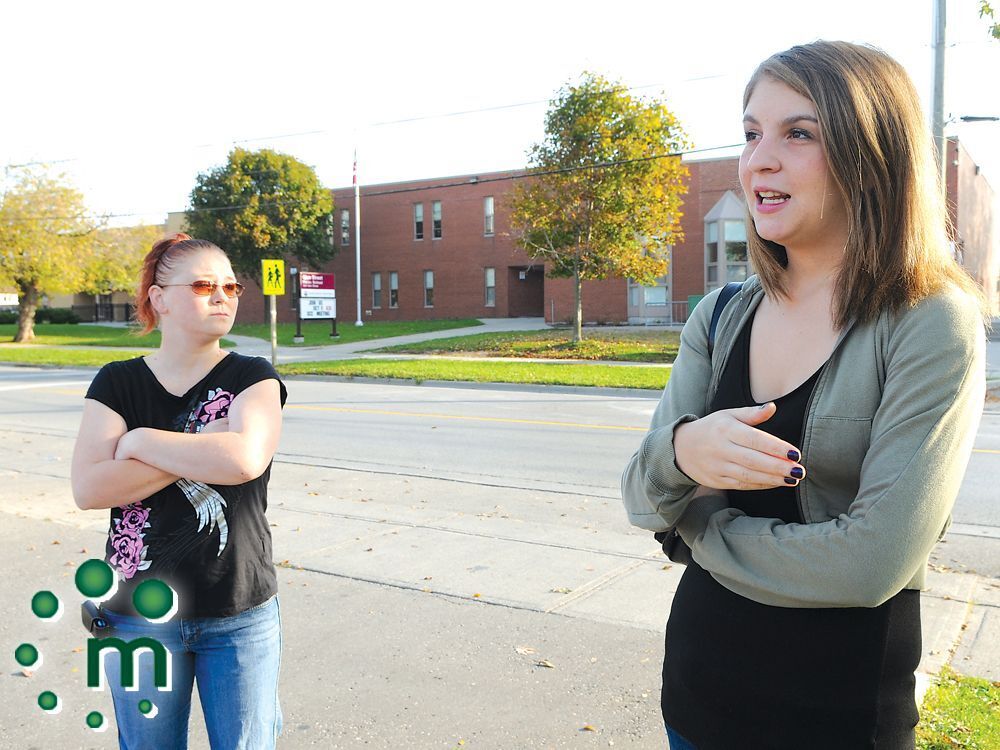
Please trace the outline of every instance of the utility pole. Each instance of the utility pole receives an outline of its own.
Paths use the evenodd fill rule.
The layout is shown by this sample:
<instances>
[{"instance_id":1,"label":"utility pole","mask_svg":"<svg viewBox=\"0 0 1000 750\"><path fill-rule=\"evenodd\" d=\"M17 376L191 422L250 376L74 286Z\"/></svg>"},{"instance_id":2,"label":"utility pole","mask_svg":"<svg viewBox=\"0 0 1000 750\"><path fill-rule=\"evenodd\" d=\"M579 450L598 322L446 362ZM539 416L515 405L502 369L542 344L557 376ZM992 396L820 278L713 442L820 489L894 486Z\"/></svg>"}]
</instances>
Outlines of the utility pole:
<instances>
[{"instance_id":1,"label":"utility pole","mask_svg":"<svg viewBox=\"0 0 1000 750\"><path fill-rule=\"evenodd\" d=\"M360 188L358 180L357 159L357 151L355 148L353 175L355 218L355 249L356 271L356 302L357 314L355 325L359 327L364 325L362 318L362 303L361 254L361 226L360 203Z\"/></svg>"},{"instance_id":2,"label":"utility pole","mask_svg":"<svg viewBox=\"0 0 1000 750\"><path fill-rule=\"evenodd\" d=\"M945 0L934 0L933 8L934 14L934 31L933 38L934 60L934 80L932 110L932 127L934 140L937 151L939 172L942 194L947 196L947 142L944 131L945 124L944 111L945 34L947 9Z\"/></svg>"}]
</instances>

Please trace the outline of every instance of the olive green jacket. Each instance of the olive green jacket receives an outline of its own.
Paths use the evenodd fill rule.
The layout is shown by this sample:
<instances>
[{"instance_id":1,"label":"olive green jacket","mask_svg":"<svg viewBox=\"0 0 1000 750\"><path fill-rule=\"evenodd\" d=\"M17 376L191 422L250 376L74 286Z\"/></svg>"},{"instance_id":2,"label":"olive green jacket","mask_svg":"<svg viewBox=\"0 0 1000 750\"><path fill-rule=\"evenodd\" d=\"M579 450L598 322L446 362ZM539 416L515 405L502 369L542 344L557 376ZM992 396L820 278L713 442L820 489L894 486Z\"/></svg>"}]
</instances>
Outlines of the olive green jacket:
<instances>
[{"instance_id":1,"label":"olive green jacket","mask_svg":"<svg viewBox=\"0 0 1000 750\"><path fill-rule=\"evenodd\" d=\"M803 523L786 524L776 519L750 517L728 506L723 492L691 501L697 485L676 466L672 435L677 425L706 415L736 337L764 295L758 277L751 277L721 313L713 357L707 352L707 333L718 290L701 301L682 331L680 349L650 429L622 476L622 494L631 524L657 532L675 526L700 565L727 589L765 605L792 607L876 607L904 588L923 588L928 556L950 522L950 514L971 454L985 396L985 329L976 302L957 290L939 293L900 313L883 313L874 323L848 325L820 373L807 406L800 446L807 476L795 489Z\"/></svg>"}]
</instances>

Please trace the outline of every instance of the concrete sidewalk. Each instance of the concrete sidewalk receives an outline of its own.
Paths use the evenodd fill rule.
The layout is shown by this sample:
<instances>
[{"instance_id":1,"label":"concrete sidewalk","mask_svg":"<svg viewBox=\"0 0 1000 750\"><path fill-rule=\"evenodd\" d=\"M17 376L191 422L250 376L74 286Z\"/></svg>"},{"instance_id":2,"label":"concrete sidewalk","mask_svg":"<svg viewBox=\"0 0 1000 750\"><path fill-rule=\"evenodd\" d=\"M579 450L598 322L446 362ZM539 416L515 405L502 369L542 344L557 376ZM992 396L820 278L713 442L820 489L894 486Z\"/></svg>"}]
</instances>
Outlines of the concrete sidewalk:
<instances>
[{"instance_id":1,"label":"concrete sidewalk","mask_svg":"<svg viewBox=\"0 0 1000 750\"><path fill-rule=\"evenodd\" d=\"M271 481L269 514L279 577L285 636L281 694L286 719L281 748L525 748L606 747L663 748L658 702L664 624L683 569L665 560L647 533L628 527L618 504L567 495L563 510L573 518L555 523L537 512L549 499L490 486L449 485L441 480L302 465L279 458ZM44 667L29 678L11 667L0 676L2 747L113 747L114 731L96 736L83 727L83 716L92 709L112 716L109 696L84 690L84 639L72 577L76 565L103 552L107 514L77 511L68 492L68 439L12 433L0 449L0 558L7 574L0 634L6 654L23 642L35 642L47 657ZM946 663L967 674L1000 680L1000 581L934 566L922 601L923 645L919 689ZM40 626L27 607L34 592L49 587L66 602L63 622ZM33 701L46 688L64 697L65 709L58 717L41 714ZM192 717L192 747L206 747L199 716Z\"/></svg>"}]
</instances>

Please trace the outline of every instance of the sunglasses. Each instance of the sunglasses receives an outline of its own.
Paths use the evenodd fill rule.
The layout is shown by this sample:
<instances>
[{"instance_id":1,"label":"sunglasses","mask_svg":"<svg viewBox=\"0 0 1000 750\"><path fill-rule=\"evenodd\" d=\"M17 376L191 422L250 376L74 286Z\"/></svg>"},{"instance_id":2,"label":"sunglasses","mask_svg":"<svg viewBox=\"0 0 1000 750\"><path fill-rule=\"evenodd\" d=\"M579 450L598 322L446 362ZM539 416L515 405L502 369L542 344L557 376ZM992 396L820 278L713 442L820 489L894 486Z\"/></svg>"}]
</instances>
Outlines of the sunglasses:
<instances>
[{"instance_id":1,"label":"sunglasses","mask_svg":"<svg viewBox=\"0 0 1000 750\"><path fill-rule=\"evenodd\" d=\"M195 294L199 296L210 296L214 294L216 290L221 287L225 295L229 298L239 297L243 294L245 287L241 284L237 282L230 282L219 284L215 282L204 280L200 280L185 284L159 284L160 287L183 286L189 286Z\"/></svg>"}]
</instances>

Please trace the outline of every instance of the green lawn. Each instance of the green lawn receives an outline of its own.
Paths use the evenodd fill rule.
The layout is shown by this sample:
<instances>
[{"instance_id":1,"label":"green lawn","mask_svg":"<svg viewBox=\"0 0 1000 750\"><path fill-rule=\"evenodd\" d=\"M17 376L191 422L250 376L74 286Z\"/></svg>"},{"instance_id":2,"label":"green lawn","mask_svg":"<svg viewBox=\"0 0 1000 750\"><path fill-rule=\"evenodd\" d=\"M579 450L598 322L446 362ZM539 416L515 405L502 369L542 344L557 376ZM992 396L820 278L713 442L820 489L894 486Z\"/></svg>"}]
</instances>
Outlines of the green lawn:
<instances>
[{"instance_id":1,"label":"green lawn","mask_svg":"<svg viewBox=\"0 0 1000 750\"><path fill-rule=\"evenodd\" d=\"M347 343L434 331L477 326L482 325L478 319L446 319L448 320L367 322L362 326L357 328L352 320L338 321L339 338L330 339L331 322L327 320L303 322L301 328L305 342L301 346L312 346ZM236 324L232 330L232 334L255 337L270 341L270 324ZM278 345L294 345L293 339L296 327L294 323L278 323Z\"/></svg>"},{"instance_id":2,"label":"green lawn","mask_svg":"<svg viewBox=\"0 0 1000 750\"><path fill-rule=\"evenodd\" d=\"M572 333L564 329L552 329L524 332L505 332L446 338L409 345L400 345L376 350L382 352L424 354L449 354L460 353L496 357L513 357L669 363L675 359L679 346L679 332L641 329L585 329L584 340L576 344L571 341Z\"/></svg>"},{"instance_id":3,"label":"green lawn","mask_svg":"<svg viewBox=\"0 0 1000 750\"><path fill-rule=\"evenodd\" d=\"M52 346L81 345L98 346L145 347L154 348L160 345L160 333L156 330L145 336L138 336L131 332L138 329L80 324L57 324L43 323L34 325L35 338L32 343ZM17 324L0 324L0 342L13 341L17 328Z\"/></svg>"},{"instance_id":4,"label":"green lawn","mask_svg":"<svg viewBox=\"0 0 1000 750\"><path fill-rule=\"evenodd\" d=\"M657 367L548 363L488 362L441 360L407 360L351 359L334 361L282 364L277 368L280 373L289 375L302 374L333 375L352 377L395 378L420 382L430 380L610 387L660 390L664 387L670 372L668 368Z\"/></svg>"},{"instance_id":5,"label":"green lawn","mask_svg":"<svg viewBox=\"0 0 1000 750\"><path fill-rule=\"evenodd\" d=\"M0 346L0 363L9 363L39 365L49 365L73 367L99 367L111 361L125 360L148 354L150 350L106 349L87 350L83 349L59 349L5 344Z\"/></svg>"},{"instance_id":6,"label":"green lawn","mask_svg":"<svg viewBox=\"0 0 1000 750\"><path fill-rule=\"evenodd\" d=\"M937 683L928 690L921 709L921 719L917 729L917 750L953 750L960 747L969 750L994 750L1000 747L1000 682L992 682L982 679L960 676L946 666L939 675Z\"/></svg>"}]
</instances>

